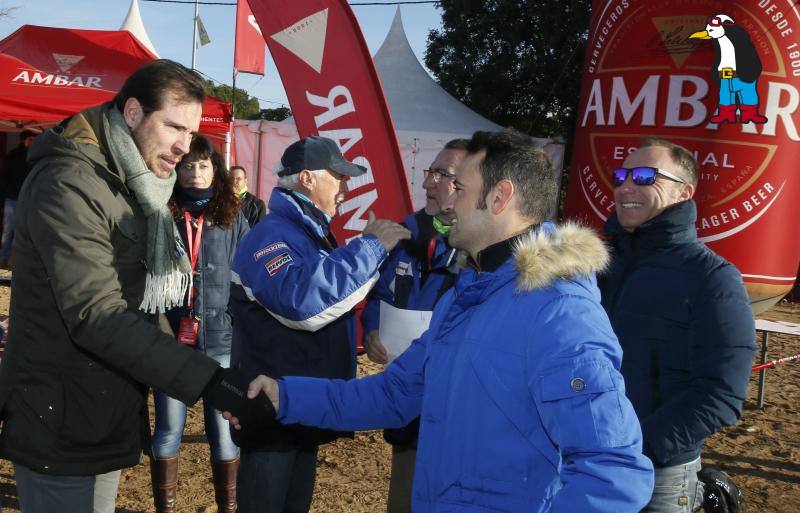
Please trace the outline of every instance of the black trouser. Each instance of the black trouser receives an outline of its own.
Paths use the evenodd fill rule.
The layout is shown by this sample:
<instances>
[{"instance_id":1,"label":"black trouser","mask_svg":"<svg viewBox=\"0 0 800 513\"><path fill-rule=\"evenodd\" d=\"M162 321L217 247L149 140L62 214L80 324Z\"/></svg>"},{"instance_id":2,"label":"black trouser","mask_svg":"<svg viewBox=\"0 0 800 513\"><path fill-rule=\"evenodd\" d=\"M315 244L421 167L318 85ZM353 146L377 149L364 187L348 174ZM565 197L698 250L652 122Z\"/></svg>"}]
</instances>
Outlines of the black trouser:
<instances>
[{"instance_id":1,"label":"black trouser","mask_svg":"<svg viewBox=\"0 0 800 513\"><path fill-rule=\"evenodd\" d=\"M241 461L237 477L237 491L238 513L308 513L312 500L316 474L317 448L305 450L291 450L283 452L264 452L241 450Z\"/></svg>"}]
</instances>

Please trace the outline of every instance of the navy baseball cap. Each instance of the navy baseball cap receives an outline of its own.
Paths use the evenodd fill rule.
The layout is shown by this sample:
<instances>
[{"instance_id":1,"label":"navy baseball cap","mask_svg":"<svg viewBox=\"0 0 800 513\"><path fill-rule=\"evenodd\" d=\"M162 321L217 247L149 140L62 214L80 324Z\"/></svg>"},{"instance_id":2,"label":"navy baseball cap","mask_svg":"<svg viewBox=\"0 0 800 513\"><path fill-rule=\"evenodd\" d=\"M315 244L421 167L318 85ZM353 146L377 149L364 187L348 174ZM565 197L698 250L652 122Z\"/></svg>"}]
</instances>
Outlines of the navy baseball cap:
<instances>
[{"instance_id":1,"label":"navy baseball cap","mask_svg":"<svg viewBox=\"0 0 800 513\"><path fill-rule=\"evenodd\" d=\"M281 159L282 169L277 175L282 177L298 173L304 170L315 170L328 169L337 173L351 177L358 177L367 171L366 167L349 162L345 159L336 143L328 138L317 136L309 136L290 145L285 151Z\"/></svg>"}]
</instances>

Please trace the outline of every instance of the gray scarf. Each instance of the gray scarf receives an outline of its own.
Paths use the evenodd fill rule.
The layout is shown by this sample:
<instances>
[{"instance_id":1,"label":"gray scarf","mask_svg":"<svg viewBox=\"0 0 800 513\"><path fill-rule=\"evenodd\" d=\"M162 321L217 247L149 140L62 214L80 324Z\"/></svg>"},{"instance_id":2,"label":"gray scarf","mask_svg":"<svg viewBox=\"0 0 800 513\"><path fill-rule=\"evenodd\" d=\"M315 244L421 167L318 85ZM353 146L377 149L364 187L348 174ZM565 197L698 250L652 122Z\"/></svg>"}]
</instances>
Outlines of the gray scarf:
<instances>
[{"instance_id":1,"label":"gray scarf","mask_svg":"<svg viewBox=\"0 0 800 513\"><path fill-rule=\"evenodd\" d=\"M109 139L110 150L121 167L120 171L127 187L132 190L147 219L147 252L146 256L147 274L144 296L140 309L149 313L165 312L169 309L181 305L192 280L191 268L181 239L167 203L172 193L177 174L173 171L168 178L160 178L148 168L134 141L130 130L118 109L112 107L108 112L110 134Z\"/></svg>"}]
</instances>

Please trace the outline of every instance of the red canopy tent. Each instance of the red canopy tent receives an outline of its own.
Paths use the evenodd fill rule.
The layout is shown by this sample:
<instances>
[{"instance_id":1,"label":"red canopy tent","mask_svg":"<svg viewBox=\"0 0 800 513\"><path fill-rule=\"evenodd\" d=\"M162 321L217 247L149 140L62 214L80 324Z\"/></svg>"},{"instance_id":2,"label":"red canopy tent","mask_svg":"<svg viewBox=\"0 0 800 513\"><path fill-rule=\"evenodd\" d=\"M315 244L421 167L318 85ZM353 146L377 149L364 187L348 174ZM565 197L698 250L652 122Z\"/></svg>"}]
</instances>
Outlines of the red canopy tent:
<instances>
[{"instance_id":1,"label":"red canopy tent","mask_svg":"<svg viewBox=\"0 0 800 513\"><path fill-rule=\"evenodd\" d=\"M142 64L156 58L145 46L128 31L83 30L25 25L0 42L0 130L10 131L49 126L85 108L108 101L114 96L129 75ZM229 129L231 118L231 105L210 96L204 104L200 132L222 141Z\"/></svg>"}]
</instances>

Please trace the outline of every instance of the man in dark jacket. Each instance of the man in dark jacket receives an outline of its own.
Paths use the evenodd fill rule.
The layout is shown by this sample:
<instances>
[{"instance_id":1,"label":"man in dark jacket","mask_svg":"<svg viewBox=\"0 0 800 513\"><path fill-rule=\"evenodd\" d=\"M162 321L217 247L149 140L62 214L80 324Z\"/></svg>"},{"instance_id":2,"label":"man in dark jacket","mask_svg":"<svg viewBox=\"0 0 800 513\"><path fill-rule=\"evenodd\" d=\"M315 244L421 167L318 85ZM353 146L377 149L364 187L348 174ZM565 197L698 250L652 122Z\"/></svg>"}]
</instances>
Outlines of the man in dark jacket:
<instances>
[{"instance_id":1,"label":"man in dark jacket","mask_svg":"<svg viewBox=\"0 0 800 513\"><path fill-rule=\"evenodd\" d=\"M19 146L7 154L3 166L3 186L5 197L3 209L3 223L2 238L0 242L0 267L9 268L11 263L15 210L20 190L30 170L27 160L28 149L34 140L37 134L29 130L25 130L20 133Z\"/></svg>"},{"instance_id":2,"label":"man in dark jacket","mask_svg":"<svg viewBox=\"0 0 800 513\"><path fill-rule=\"evenodd\" d=\"M28 153L32 170L20 193L16 224L16 259L12 285L11 315L14 324L0 369L0 408L3 424L0 436L0 455L14 463L20 506L25 513L113 511L119 469L138 464L147 431L146 384L158 388L191 405L200 397L219 409L240 404L225 392L236 387L238 372L220 368L214 360L181 344L159 328L160 313L181 302L190 278L185 252L177 243L175 227L166 204L175 182L175 165L188 150L192 134L198 129L205 92L202 78L175 62L159 60L146 64L130 76L113 102L83 111L38 137Z\"/></svg>"},{"instance_id":3,"label":"man in dark jacket","mask_svg":"<svg viewBox=\"0 0 800 513\"><path fill-rule=\"evenodd\" d=\"M409 237L409 231L393 221L371 219L360 236L339 247L328 226L345 194L347 177L361 176L367 168L345 161L335 141L313 135L288 146L282 157L278 185L273 191L269 203L270 213L244 237L234 258L230 305L234 321L231 365L251 373L261 373L273 376L296 375L349 379L355 372L355 330L353 309L367 294L379 277L378 268L398 241ZM315 482L317 446L344 435L336 431L277 425L267 430L250 430L234 433L234 441L242 448L237 487L240 513L306 513L310 506Z\"/></svg>"},{"instance_id":4,"label":"man in dark jacket","mask_svg":"<svg viewBox=\"0 0 800 513\"><path fill-rule=\"evenodd\" d=\"M423 186L426 193L426 203L424 208L408 216L404 223L413 237L398 244L381 267L381 277L371 293L361 317L364 335L364 346L370 359L377 363L386 364L399 354L388 354L379 337L382 302L399 309L431 312L441 296L454 285L457 272L458 250L449 246L446 239L452 220L452 204L455 193L455 170L466 155L468 139L456 139L448 142L426 171ZM392 447L392 467L387 506L387 513L411 513L411 492L419 429L418 417L406 427L384 430L384 438Z\"/></svg>"},{"instance_id":5,"label":"man in dark jacket","mask_svg":"<svg viewBox=\"0 0 800 513\"><path fill-rule=\"evenodd\" d=\"M266 210L264 202L256 196L249 192L247 186L247 178L245 169L241 166L232 166L230 169L230 174L233 181L234 189L235 193L239 195L242 201L241 211L247 220L250 227L252 227L261 219L265 216Z\"/></svg>"},{"instance_id":6,"label":"man in dark jacket","mask_svg":"<svg viewBox=\"0 0 800 513\"><path fill-rule=\"evenodd\" d=\"M627 393L641 421L645 453L655 465L655 492L644 512L655 513L694 511L702 505L702 485L698 485L701 447L707 437L740 419L754 353L754 320L739 271L709 249L695 235L696 206L692 198L698 182L697 162L687 150L664 140L650 139L624 160L623 167L614 171L616 213L607 221L606 232L613 244L612 264L600 280L602 301L625 353L622 368Z\"/></svg>"}]
</instances>

